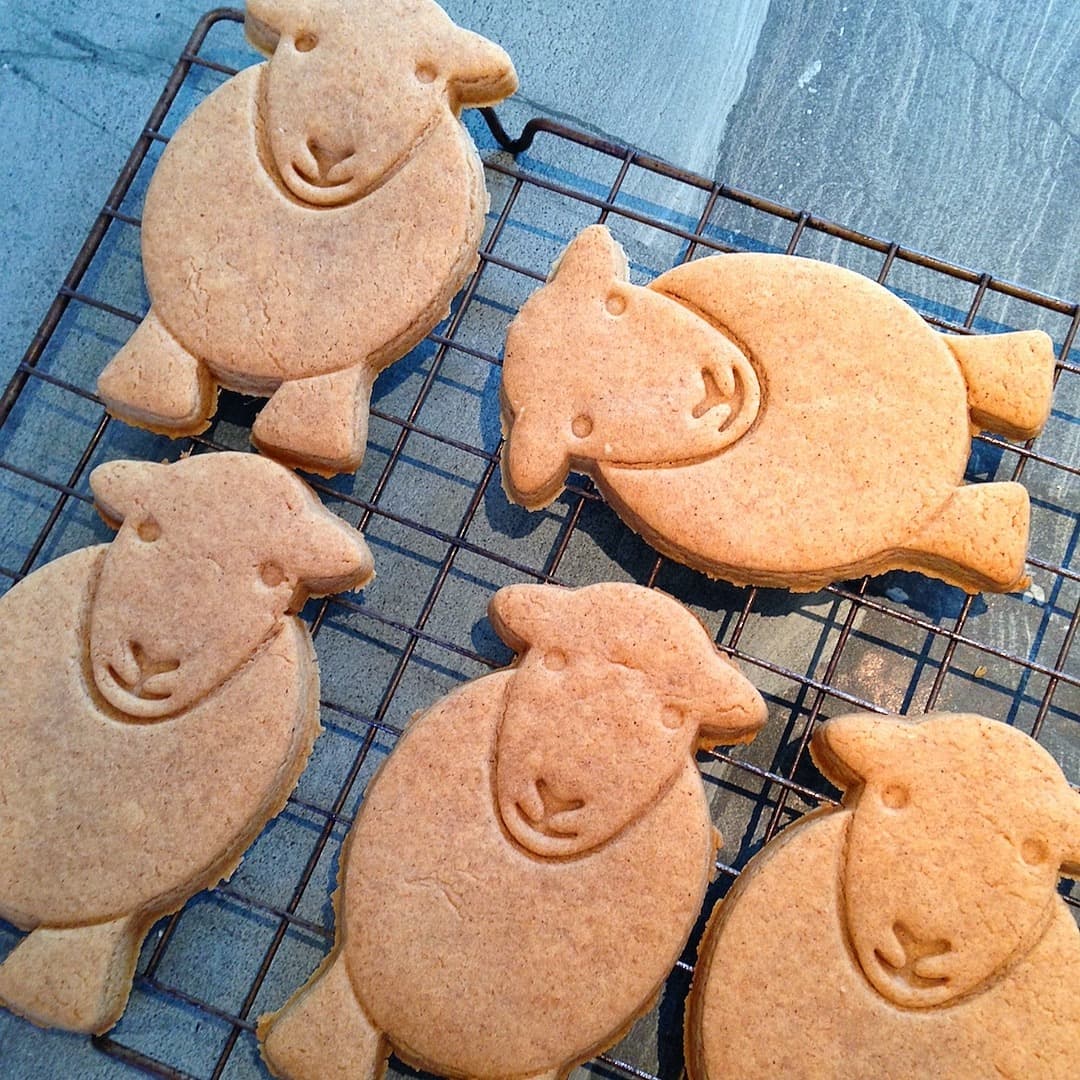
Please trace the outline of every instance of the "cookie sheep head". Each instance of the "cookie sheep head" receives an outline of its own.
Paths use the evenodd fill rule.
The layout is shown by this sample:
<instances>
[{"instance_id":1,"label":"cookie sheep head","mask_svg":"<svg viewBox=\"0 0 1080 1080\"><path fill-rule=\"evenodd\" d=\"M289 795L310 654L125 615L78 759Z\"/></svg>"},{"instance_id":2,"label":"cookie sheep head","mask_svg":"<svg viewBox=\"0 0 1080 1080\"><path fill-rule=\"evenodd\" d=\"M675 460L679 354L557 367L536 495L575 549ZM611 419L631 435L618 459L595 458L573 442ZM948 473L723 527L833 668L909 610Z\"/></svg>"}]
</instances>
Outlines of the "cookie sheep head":
<instances>
[{"instance_id":1,"label":"cookie sheep head","mask_svg":"<svg viewBox=\"0 0 1080 1080\"><path fill-rule=\"evenodd\" d=\"M696 748L750 741L766 720L766 706L757 691L715 647L697 618L665 594L633 585L606 583L575 590L529 585L504 587L493 598L489 614L498 633L520 655L508 691L496 741L494 791L500 817L508 833L527 850L542 857L578 857L608 841L640 817L665 793Z\"/></svg>"},{"instance_id":2,"label":"cookie sheep head","mask_svg":"<svg viewBox=\"0 0 1080 1080\"><path fill-rule=\"evenodd\" d=\"M309 595L323 595L363 584L372 577L372 558L361 535L327 510L296 475L265 458L243 453L214 453L166 465L137 461L115 461L96 467L89 480L100 514L120 531L108 547L94 591L89 621L89 653L94 683L107 702L130 719L151 720L175 715L202 699L242 665L282 626L285 613L298 611Z\"/></svg>"},{"instance_id":3,"label":"cookie sheep head","mask_svg":"<svg viewBox=\"0 0 1080 1080\"><path fill-rule=\"evenodd\" d=\"M342 205L363 197L394 173L429 130L442 119L455 117L463 107L493 104L514 92L518 81L506 52L481 36L457 27L433 0L247 0L245 26L251 42L272 57L263 75L260 126L277 174L294 197L306 204L323 207ZM390 125L385 121L388 112L396 118Z\"/></svg>"},{"instance_id":4,"label":"cookie sheep head","mask_svg":"<svg viewBox=\"0 0 1080 1080\"><path fill-rule=\"evenodd\" d=\"M907 1008L934 1008L979 991L1028 951L1043 934L1052 911L1059 872L1080 873L1080 794L1072 790L1055 761L1034 742L1007 725L974 716L929 715L920 723L856 714L828 721L814 737L814 759L828 778L846 790L844 805L852 810L842 870L843 908L849 940L867 980L889 1001Z\"/></svg>"},{"instance_id":5,"label":"cookie sheep head","mask_svg":"<svg viewBox=\"0 0 1080 1080\"><path fill-rule=\"evenodd\" d=\"M502 401L508 434L506 480L524 505L543 505L560 490L571 467L592 461L626 465L681 465L711 457L743 436L758 416L762 393L755 370L742 350L701 315L657 291L629 283L626 256L605 227L597 225L584 229L564 251L547 283L528 300L508 330L503 370Z\"/></svg>"}]
</instances>

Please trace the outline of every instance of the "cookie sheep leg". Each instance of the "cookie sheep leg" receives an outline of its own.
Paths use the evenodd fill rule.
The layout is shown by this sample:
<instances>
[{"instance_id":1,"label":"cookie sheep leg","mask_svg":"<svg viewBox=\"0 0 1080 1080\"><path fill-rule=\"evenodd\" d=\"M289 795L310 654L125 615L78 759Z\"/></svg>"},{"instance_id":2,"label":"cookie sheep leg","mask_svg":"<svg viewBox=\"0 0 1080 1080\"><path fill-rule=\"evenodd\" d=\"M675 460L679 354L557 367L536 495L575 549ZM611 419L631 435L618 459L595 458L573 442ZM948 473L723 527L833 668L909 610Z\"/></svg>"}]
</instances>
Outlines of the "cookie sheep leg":
<instances>
[{"instance_id":1,"label":"cookie sheep leg","mask_svg":"<svg viewBox=\"0 0 1080 1080\"><path fill-rule=\"evenodd\" d=\"M0 1002L12 1011L41 1026L56 1027L77 1033L100 1034L117 1022L127 1001L145 927L130 916L107 923L73 928L38 927L22 940L0 966Z\"/></svg>"},{"instance_id":2,"label":"cookie sheep leg","mask_svg":"<svg viewBox=\"0 0 1080 1080\"><path fill-rule=\"evenodd\" d=\"M186 350L166 328L152 308L128 341L103 370L98 378L97 389L110 414L132 425L170 436L192 435L205 431L217 406L217 387L209 369Z\"/></svg>"},{"instance_id":3,"label":"cookie sheep leg","mask_svg":"<svg viewBox=\"0 0 1080 1080\"><path fill-rule=\"evenodd\" d=\"M1048 419L1053 388L1054 358L1053 344L1049 336L1040 330L998 334L966 336L943 335L943 339L957 360L967 385L969 407L973 424L979 430L987 430L1011 439L1022 440L1034 437L1040 432Z\"/></svg>"},{"instance_id":4,"label":"cookie sheep leg","mask_svg":"<svg viewBox=\"0 0 1080 1080\"><path fill-rule=\"evenodd\" d=\"M1007 592L1025 587L1028 581L1024 571L1030 519L1030 505L1026 488L1015 482L995 482L960 486L954 491L938 514L923 531L903 546L903 554L909 567L944 578L971 592L982 591Z\"/></svg>"},{"instance_id":5,"label":"cookie sheep leg","mask_svg":"<svg viewBox=\"0 0 1080 1080\"><path fill-rule=\"evenodd\" d=\"M342 953L332 954L306 985L277 1012L260 1018L258 1032L263 1059L274 1076L290 1080L375 1080L383 1075L391 1048L383 1033L374 1028L355 996Z\"/></svg>"},{"instance_id":6,"label":"cookie sheep leg","mask_svg":"<svg viewBox=\"0 0 1080 1080\"><path fill-rule=\"evenodd\" d=\"M324 375L283 383L273 394L256 419L252 431L253 442L264 454L284 463L326 476L355 471L362 461L367 438L368 414L373 377L362 365Z\"/></svg>"}]
</instances>

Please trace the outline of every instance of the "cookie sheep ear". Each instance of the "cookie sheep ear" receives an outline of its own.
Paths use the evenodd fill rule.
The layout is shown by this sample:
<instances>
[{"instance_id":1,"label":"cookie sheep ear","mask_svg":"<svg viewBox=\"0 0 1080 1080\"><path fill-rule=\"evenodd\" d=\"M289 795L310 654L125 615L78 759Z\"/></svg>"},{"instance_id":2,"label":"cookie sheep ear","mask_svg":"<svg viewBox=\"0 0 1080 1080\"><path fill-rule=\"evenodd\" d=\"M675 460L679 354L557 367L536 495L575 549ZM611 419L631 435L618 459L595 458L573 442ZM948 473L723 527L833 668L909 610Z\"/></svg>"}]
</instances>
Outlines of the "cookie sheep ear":
<instances>
[{"instance_id":1,"label":"cookie sheep ear","mask_svg":"<svg viewBox=\"0 0 1080 1080\"><path fill-rule=\"evenodd\" d=\"M711 663L691 672L682 682L682 690L688 693L688 711L697 718L697 741L699 746L706 747L750 742L768 721L767 705L758 690L738 669L734 662L717 652Z\"/></svg>"},{"instance_id":2,"label":"cookie sheep ear","mask_svg":"<svg viewBox=\"0 0 1080 1080\"><path fill-rule=\"evenodd\" d=\"M90 475L89 482L95 501L96 508L106 522L116 529L143 500L143 493L152 485L155 474L167 466L144 461L118 460L99 465Z\"/></svg>"},{"instance_id":3,"label":"cookie sheep ear","mask_svg":"<svg viewBox=\"0 0 1080 1080\"><path fill-rule=\"evenodd\" d=\"M358 588L367 584L374 576L373 558L361 533L327 511L308 516L292 538L293 544L282 556L281 564L290 577L296 576L303 596L323 596Z\"/></svg>"},{"instance_id":4,"label":"cookie sheep ear","mask_svg":"<svg viewBox=\"0 0 1080 1080\"><path fill-rule=\"evenodd\" d=\"M488 608L488 617L499 636L509 647L519 654L546 637L546 630L552 619L552 600L560 597L564 591L556 587L530 584L520 584L503 587L491 598Z\"/></svg>"},{"instance_id":5,"label":"cookie sheep ear","mask_svg":"<svg viewBox=\"0 0 1080 1080\"><path fill-rule=\"evenodd\" d=\"M295 11L295 2L290 4L282 0L247 0L245 7L245 17L254 19L280 31L287 16L287 12L291 10Z\"/></svg>"},{"instance_id":6,"label":"cookie sheep ear","mask_svg":"<svg viewBox=\"0 0 1080 1080\"><path fill-rule=\"evenodd\" d=\"M813 758L821 772L841 789L850 790L873 778L888 768L889 761L905 749L916 736L916 725L908 721L866 713L857 713L838 717L828 721L815 733L811 747Z\"/></svg>"},{"instance_id":7,"label":"cookie sheep ear","mask_svg":"<svg viewBox=\"0 0 1080 1080\"><path fill-rule=\"evenodd\" d=\"M561 286L571 287L576 293L599 294L606 295L612 284L616 282L627 282L629 275L628 263L624 251L604 225L593 225L584 229L573 239L553 266L548 281Z\"/></svg>"},{"instance_id":8,"label":"cookie sheep ear","mask_svg":"<svg viewBox=\"0 0 1080 1080\"><path fill-rule=\"evenodd\" d=\"M244 32L249 42L258 51L268 56L274 52L286 21L286 5L279 0L247 0L245 7Z\"/></svg>"},{"instance_id":9,"label":"cookie sheep ear","mask_svg":"<svg viewBox=\"0 0 1080 1080\"><path fill-rule=\"evenodd\" d=\"M1076 879L1080 879L1080 791L1070 789L1070 799L1063 815L1062 832L1062 844L1063 852L1061 864L1061 870L1064 875Z\"/></svg>"},{"instance_id":10,"label":"cookie sheep ear","mask_svg":"<svg viewBox=\"0 0 1080 1080\"><path fill-rule=\"evenodd\" d=\"M531 509L540 509L553 501L565 485L570 468L570 458L562 437L553 425L531 414L526 418L514 421L503 449L504 484L515 502Z\"/></svg>"},{"instance_id":11,"label":"cookie sheep ear","mask_svg":"<svg viewBox=\"0 0 1080 1080\"><path fill-rule=\"evenodd\" d=\"M455 27L443 49L442 61L445 68L447 85L455 111L468 107L482 107L496 104L515 92L518 86L518 78L510 57L502 48L478 34Z\"/></svg>"}]
</instances>

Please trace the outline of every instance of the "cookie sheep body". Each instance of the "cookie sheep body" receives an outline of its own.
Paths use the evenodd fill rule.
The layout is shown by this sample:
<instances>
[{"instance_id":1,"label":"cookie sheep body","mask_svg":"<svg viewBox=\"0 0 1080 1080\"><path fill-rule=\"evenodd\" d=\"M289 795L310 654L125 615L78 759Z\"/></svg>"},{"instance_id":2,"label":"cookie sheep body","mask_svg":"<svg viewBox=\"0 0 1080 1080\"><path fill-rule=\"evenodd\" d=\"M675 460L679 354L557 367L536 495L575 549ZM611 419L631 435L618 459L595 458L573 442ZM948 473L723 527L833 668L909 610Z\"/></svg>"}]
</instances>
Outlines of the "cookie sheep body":
<instances>
[{"instance_id":1,"label":"cookie sheep body","mask_svg":"<svg viewBox=\"0 0 1080 1080\"><path fill-rule=\"evenodd\" d=\"M715 838L696 765L688 759L678 780L647 814L601 850L580 861L542 860L514 844L493 842L503 828L491 798L496 731L510 674L495 674L446 699L411 728L373 786L349 847L344 881L345 961L359 999L375 1025L416 1065L468 1076L528 1075L548 1071L552 1062L583 1059L647 1006L675 962L698 914L701 894L711 875ZM451 773L436 785L416 782L441 770ZM518 1033L505 1031L508 1016L520 1017ZM583 987L589 987L590 1006L583 1009ZM461 748L448 759L447 745Z\"/></svg>"},{"instance_id":2,"label":"cookie sheep body","mask_svg":"<svg viewBox=\"0 0 1080 1080\"><path fill-rule=\"evenodd\" d=\"M417 343L448 310L450 301L475 263L487 202L480 157L461 123L447 110L389 180L366 196L340 207L302 207L282 193L281 181L261 166L256 124L269 64L249 67L213 92L176 132L157 167L147 193L142 240L144 271L157 316L188 352L204 360L216 383L245 393L268 395L284 382L333 373L362 364L375 373ZM340 309L327 304L329 297L340 298Z\"/></svg>"},{"instance_id":3,"label":"cookie sheep body","mask_svg":"<svg viewBox=\"0 0 1080 1080\"><path fill-rule=\"evenodd\" d=\"M109 922L135 912L168 910L236 864L266 803L283 803L297 769L284 764L306 760L317 726L313 716L317 680L310 676L314 654L308 636L293 616L235 677L199 703L173 717L154 723L125 723L101 697L90 678L87 649L89 612L107 545L75 552L39 570L33 594L17 585L4 598L0 634L0 790L6 792L0 819L0 916L23 929ZM18 671L20 700L33 705L16 707L6 699Z\"/></svg>"},{"instance_id":4,"label":"cookie sheep body","mask_svg":"<svg viewBox=\"0 0 1080 1080\"><path fill-rule=\"evenodd\" d=\"M325 509L311 490L286 468L258 455L221 452L184 459L171 465L119 460L98 466L89 477L98 510L119 532L110 544L74 552L33 572L0 599L0 917L30 932L0 964L0 1003L39 1024L97 1034L116 1022L126 1003L142 938L153 921L231 872L265 823L280 810L306 762L318 730L318 670L308 631L295 613L308 597L358 587L372 577L371 557L360 535Z\"/></svg>"},{"instance_id":5,"label":"cookie sheep body","mask_svg":"<svg viewBox=\"0 0 1080 1080\"><path fill-rule=\"evenodd\" d=\"M635 586L608 584L572 592L540 586L508 586L492 600L492 622L521 657L516 667L469 683L416 717L370 786L343 855L335 950L310 983L260 1026L264 1056L275 1075L301 1080L330 1076L379 1077L391 1050L408 1063L447 1075L482 1078L565 1076L573 1066L612 1044L650 1007L689 936L710 878L717 839L692 751L695 746L749 740L764 721L764 705L756 692L714 648L698 622L674 601Z\"/></svg>"},{"instance_id":6,"label":"cookie sheep body","mask_svg":"<svg viewBox=\"0 0 1080 1080\"><path fill-rule=\"evenodd\" d=\"M1025 438L1039 431L1048 414L1053 372L1053 348L1042 332L965 338L941 336L883 286L845 269L802 258L763 254L720 255L684 263L642 288L628 283L622 253L602 227L592 227L571 243L548 285L527 302L508 334L504 373L504 483L512 499L534 509L557 495L569 467L587 470L617 512L654 546L681 561L729 581L812 590L839 578L896 568L917 569L970 589L1012 590L1023 580L1029 514L1027 494L1018 483L963 485L973 423Z\"/></svg>"},{"instance_id":7,"label":"cookie sheep body","mask_svg":"<svg viewBox=\"0 0 1080 1080\"><path fill-rule=\"evenodd\" d=\"M172 136L150 183L143 216L143 263L152 305L148 316L99 378L99 391L115 416L172 436L205 430L216 407L217 386L272 398L252 427L255 444L272 456L326 475L357 468L366 441L368 399L376 374L419 342L448 313L451 300L475 265L488 204L479 155L458 117L464 106L492 104L513 91L517 80L509 60L499 47L454 25L432 0L249 0L246 25L249 36L271 59L237 74L203 101Z\"/></svg>"},{"instance_id":8,"label":"cookie sheep body","mask_svg":"<svg viewBox=\"0 0 1080 1080\"><path fill-rule=\"evenodd\" d=\"M687 1013L687 1064L693 1080L773 1076L821 1078L943 1076L974 1079L994 1076L1055 1080L1071 1075L1080 1054L1080 935L1065 902L1055 894L1059 863L1075 870L1080 860L1080 802L1049 757L1022 734L988 720L940 716L882 731L881 718L842 718L825 726L814 757L833 780L849 788L843 810L822 809L787 830L755 857L712 917L701 947ZM937 741L928 759L920 751Z\"/></svg>"}]
</instances>

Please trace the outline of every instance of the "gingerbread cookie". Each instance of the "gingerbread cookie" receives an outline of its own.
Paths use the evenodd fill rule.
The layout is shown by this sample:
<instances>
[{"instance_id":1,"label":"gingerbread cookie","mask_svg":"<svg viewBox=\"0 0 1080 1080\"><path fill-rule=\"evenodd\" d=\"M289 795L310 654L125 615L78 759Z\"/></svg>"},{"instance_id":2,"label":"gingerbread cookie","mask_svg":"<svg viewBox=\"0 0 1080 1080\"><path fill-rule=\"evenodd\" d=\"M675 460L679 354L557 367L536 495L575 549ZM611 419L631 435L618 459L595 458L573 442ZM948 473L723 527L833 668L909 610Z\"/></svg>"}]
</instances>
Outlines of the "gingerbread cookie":
<instances>
[{"instance_id":1,"label":"gingerbread cookie","mask_svg":"<svg viewBox=\"0 0 1080 1080\"><path fill-rule=\"evenodd\" d=\"M496 103L516 89L515 69L501 48L456 26L433 0L249 0L246 21L248 38L271 59L241 72L206 98L172 137L149 186L143 217L141 250L152 310L101 375L97 387L110 412L130 423L173 436L203 431L216 408L217 386L271 398L254 423L253 440L267 455L324 475L355 470L363 457L371 386L378 372L414 347L448 312L450 301L476 263L488 202L479 155L459 119L462 108Z\"/></svg>"},{"instance_id":2,"label":"gingerbread cookie","mask_svg":"<svg viewBox=\"0 0 1080 1080\"><path fill-rule=\"evenodd\" d=\"M749 741L766 719L763 701L687 610L662 594L629 584L600 584L574 591L532 585L504 587L492 600L491 618L501 637L520 654L514 666L467 684L416 717L370 787L342 857L334 950L307 986L258 1026L265 1058L275 1076L304 1080L333 1076L378 1077L390 1052L417 1067L457 1077L559 1076L614 1042L648 1009L689 936L710 878L717 842L693 752L700 746Z\"/></svg>"},{"instance_id":3,"label":"gingerbread cookie","mask_svg":"<svg viewBox=\"0 0 1080 1080\"><path fill-rule=\"evenodd\" d=\"M692 1080L734 1077L989 1077L1060 1078L1073 1074L1080 1057L1080 932L1057 889L1059 873L1080 874L1080 799L1049 754L1014 728L978 716L938 713L917 722L859 714L828 721L816 734L810 749L824 774L845 790L842 808L819 810L783 832L750 862L711 919L699 954L687 1013L686 1054Z\"/></svg>"},{"instance_id":4,"label":"gingerbread cookie","mask_svg":"<svg viewBox=\"0 0 1080 1080\"><path fill-rule=\"evenodd\" d=\"M371 579L372 561L361 535L323 508L309 487L283 467L252 454L218 453L164 465L118 460L94 469L90 480L98 508L120 531L112 543L76 551L33 572L0 600L0 917L30 932L0 966L0 1003L38 1024L101 1033L117 1020L127 1001L141 940L154 921L229 874L266 822L280 809L302 770L318 730L318 670L309 633L295 613L308 597L354 588Z\"/></svg>"},{"instance_id":5,"label":"gingerbread cookie","mask_svg":"<svg viewBox=\"0 0 1080 1080\"><path fill-rule=\"evenodd\" d=\"M893 569L915 569L967 589L1003 591L1023 587L1029 516L1028 496L1018 483L962 484L974 426L1019 439L1036 435L1049 415L1054 360L1051 342L1041 331L966 338L939 334L883 287L848 270L803 258L763 254L721 255L685 263L642 288L628 283L625 254L601 225L579 233L556 265L550 282L530 298L509 328L503 371L503 485L512 500L533 510L545 506L561 492L570 468L588 472L625 522L663 554L731 582L813 590L838 579Z\"/></svg>"}]
</instances>

